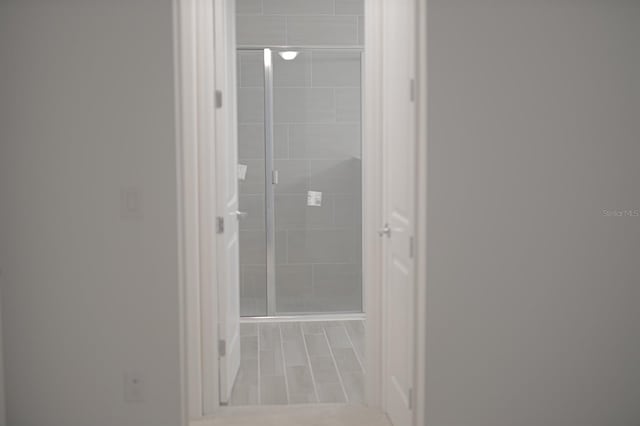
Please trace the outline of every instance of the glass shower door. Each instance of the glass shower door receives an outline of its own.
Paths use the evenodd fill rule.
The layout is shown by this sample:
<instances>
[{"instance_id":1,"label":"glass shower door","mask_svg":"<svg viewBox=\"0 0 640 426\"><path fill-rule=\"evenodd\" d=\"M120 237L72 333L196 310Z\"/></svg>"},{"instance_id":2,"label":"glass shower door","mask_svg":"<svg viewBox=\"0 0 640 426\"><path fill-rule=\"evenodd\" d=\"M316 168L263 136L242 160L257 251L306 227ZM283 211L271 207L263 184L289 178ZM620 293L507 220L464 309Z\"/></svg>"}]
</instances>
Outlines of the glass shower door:
<instances>
[{"instance_id":1,"label":"glass shower door","mask_svg":"<svg viewBox=\"0 0 640 426\"><path fill-rule=\"evenodd\" d=\"M327 313L362 312L361 181L361 52L357 50L331 49L304 49L287 51L276 51L273 56L274 166L278 176L278 184L274 186L276 263L275 270L276 313L289 315Z\"/></svg>"},{"instance_id":2,"label":"glass shower door","mask_svg":"<svg viewBox=\"0 0 640 426\"><path fill-rule=\"evenodd\" d=\"M361 87L362 81L361 50L352 49L301 49L285 50L239 50L238 86L240 210L250 213L241 223L240 240L241 285L241 316L264 316L362 312L362 246Z\"/></svg>"},{"instance_id":3,"label":"glass shower door","mask_svg":"<svg viewBox=\"0 0 640 426\"><path fill-rule=\"evenodd\" d=\"M238 94L238 151L239 209L248 215L240 221L240 294L241 316L248 317L267 316L267 251L265 209L266 196L265 133L265 113L264 102L265 88L263 50L251 50L247 51L238 51L238 74L237 78Z\"/></svg>"}]
</instances>

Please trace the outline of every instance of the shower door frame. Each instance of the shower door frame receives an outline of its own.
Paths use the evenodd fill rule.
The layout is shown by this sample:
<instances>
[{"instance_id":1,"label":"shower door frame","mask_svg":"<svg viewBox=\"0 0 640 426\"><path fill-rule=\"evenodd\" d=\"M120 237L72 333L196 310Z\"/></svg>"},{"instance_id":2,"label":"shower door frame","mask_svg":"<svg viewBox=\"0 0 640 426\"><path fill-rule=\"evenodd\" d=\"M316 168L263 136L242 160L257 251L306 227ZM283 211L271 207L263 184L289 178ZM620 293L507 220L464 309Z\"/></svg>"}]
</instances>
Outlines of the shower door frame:
<instances>
[{"instance_id":1,"label":"shower door frame","mask_svg":"<svg viewBox=\"0 0 640 426\"><path fill-rule=\"evenodd\" d=\"M365 314L366 298L364 282L364 274L361 274L361 312L348 313L318 312L312 312L301 314L288 314L280 315L277 310L276 271L276 265L275 252L276 248L275 233L275 187L278 183L278 172L274 167L274 67L273 56L276 51L291 50L300 51L330 51L359 53L360 57L361 76L360 83L361 98L360 137L360 152L363 153L364 117L364 76L365 52L364 47L355 45L344 46L328 45L243 45L235 47L237 52L244 52L263 53L264 87L264 125L265 147L265 220L266 242L266 315L241 317L241 321L247 321L278 319L339 319L364 319ZM360 178L364 192L364 166ZM364 241L361 241L360 251L364 250ZM361 202L361 216L365 213ZM360 224L364 232L364 219Z\"/></svg>"}]
</instances>

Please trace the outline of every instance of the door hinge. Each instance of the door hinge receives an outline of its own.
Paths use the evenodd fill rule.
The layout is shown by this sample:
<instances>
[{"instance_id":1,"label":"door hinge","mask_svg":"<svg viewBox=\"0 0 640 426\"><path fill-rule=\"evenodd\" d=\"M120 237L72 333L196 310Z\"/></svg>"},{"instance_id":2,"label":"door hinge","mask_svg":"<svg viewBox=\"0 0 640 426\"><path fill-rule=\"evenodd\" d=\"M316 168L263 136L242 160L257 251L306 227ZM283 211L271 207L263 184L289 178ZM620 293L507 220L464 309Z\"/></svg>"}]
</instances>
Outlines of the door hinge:
<instances>
[{"instance_id":1,"label":"door hinge","mask_svg":"<svg viewBox=\"0 0 640 426\"><path fill-rule=\"evenodd\" d=\"M224 340L219 340L218 343L218 349L219 357L223 357L226 356L226 341Z\"/></svg>"},{"instance_id":2,"label":"door hinge","mask_svg":"<svg viewBox=\"0 0 640 426\"><path fill-rule=\"evenodd\" d=\"M216 90L215 93L215 107L218 109L222 108L223 102L223 96L222 91L218 90Z\"/></svg>"},{"instance_id":3,"label":"door hinge","mask_svg":"<svg viewBox=\"0 0 640 426\"><path fill-rule=\"evenodd\" d=\"M279 182L279 175L278 170L273 170L272 173L272 183L273 185L277 185Z\"/></svg>"},{"instance_id":4,"label":"door hinge","mask_svg":"<svg viewBox=\"0 0 640 426\"><path fill-rule=\"evenodd\" d=\"M414 257L414 238L412 235L409 239L409 257L412 258Z\"/></svg>"},{"instance_id":5,"label":"door hinge","mask_svg":"<svg viewBox=\"0 0 640 426\"><path fill-rule=\"evenodd\" d=\"M410 100L411 102L415 102L416 96L416 88L415 79L410 79Z\"/></svg>"},{"instance_id":6,"label":"door hinge","mask_svg":"<svg viewBox=\"0 0 640 426\"><path fill-rule=\"evenodd\" d=\"M224 218L219 216L216 219L216 231L219 235L220 234L224 233Z\"/></svg>"},{"instance_id":7,"label":"door hinge","mask_svg":"<svg viewBox=\"0 0 640 426\"><path fill-rule=\"evenodd\" d=\"M409 410L413 410L413 390L411 387L408 391L408 408Z\"/></svg>"}]
</instances>

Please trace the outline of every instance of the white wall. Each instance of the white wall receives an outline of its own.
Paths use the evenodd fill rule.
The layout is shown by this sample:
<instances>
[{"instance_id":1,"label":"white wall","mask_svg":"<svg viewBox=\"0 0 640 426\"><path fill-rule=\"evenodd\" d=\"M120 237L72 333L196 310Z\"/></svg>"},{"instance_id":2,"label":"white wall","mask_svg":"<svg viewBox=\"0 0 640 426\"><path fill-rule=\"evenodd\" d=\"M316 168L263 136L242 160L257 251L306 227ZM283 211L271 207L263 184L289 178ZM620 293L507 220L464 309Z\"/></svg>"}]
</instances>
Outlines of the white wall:
<instances>
[{"instance_id":1,"label":"white wall","mask_svg":"<svg viewBox=\"0 0 640 426\"><path fill-rule=\"evenodd\" d=\"M627 426L640 424L640 217L606 217L602 210L640 209L640 48L640 2L631 0L428 0L429 123L427 372L428 426Z\"/></svg>"},{"instance_id":2,"label":"white wall","mask_svg":"<svg viewBox=\"0 0 640 426\"><path fill-rule=\"evenodd\" d=\"M3 270L3 308L8 424L15 426L179 425L179 362L176 206L176 179L173 100L172 20L170 0L1 0L0 5L0 173L1 213L0 266ZM123 375L125 371L140 372L145 382L145 402L131 405L123 401ZM122 218L120 204L121 188L138 188L142 194L142 217Z\"/></svg>"}]
</instances>

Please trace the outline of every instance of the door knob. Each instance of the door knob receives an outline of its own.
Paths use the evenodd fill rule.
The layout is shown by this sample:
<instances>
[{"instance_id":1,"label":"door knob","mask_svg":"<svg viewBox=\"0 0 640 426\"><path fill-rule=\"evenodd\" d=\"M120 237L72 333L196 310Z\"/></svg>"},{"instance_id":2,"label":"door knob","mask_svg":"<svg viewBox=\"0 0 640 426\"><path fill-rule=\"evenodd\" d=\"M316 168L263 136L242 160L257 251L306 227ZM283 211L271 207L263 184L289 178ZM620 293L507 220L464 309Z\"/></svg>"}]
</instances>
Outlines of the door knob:
<instances>
[{"instance_id":1,"label":"door knob","mask_svg":"<svg viewBox=\"0 0 640 426\"><path fill-rule=\"evenodd\" d=\"M237 210L236 211L232 213L234 215L240 219L245 218L249 215L247 214L249 213Z\"/></svg>"},{"instance_id":2,"label":"door knob","mask_svg":"<svg viewBox=\"0 0 640 426\"><path fill-rule=\"evenodd\" d=\"M386 235L388 239L391 235L391 229L388 224L384 224L386 225L378 231L379 236L382 237Z\"/></svg>"}]
</instances>

